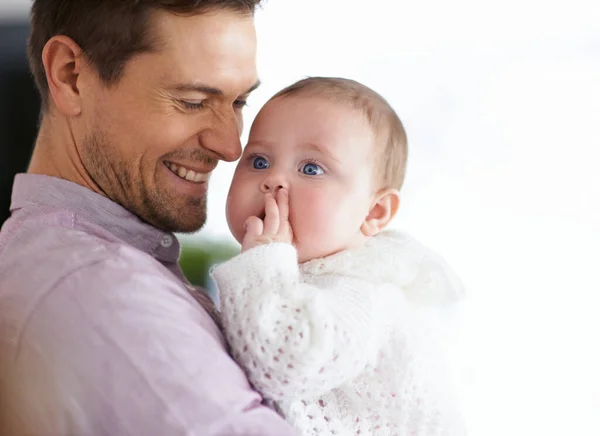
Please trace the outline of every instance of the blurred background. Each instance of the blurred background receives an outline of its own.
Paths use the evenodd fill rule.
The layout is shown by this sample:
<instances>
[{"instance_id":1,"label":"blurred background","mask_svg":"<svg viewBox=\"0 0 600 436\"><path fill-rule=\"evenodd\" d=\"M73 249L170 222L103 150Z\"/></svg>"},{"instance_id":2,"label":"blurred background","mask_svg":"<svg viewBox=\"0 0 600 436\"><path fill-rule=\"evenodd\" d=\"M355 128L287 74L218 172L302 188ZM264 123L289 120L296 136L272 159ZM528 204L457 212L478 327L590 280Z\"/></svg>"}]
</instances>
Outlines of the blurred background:
<instances>
[{"instance_id":1,"label":"blurred background","mask_svg":"<svg viewBox=\"0 0 600 436\"><path fill-rule=\"evenodd\" d=\"M269 96L295 80L311 75L345 76L364 82L386 97L402 118L409 136L410 156L401 212L394 223L443 255L463 279L469 296L464 308L463 340L453 351L463 363L461 392L470 436L531 435L600 435L600 3L596 0L573 0L568 3L537 0L473 0L404 2L396 0L270 0L257 15L261 88L251 97L246 114L246 127ZM35 134L39 103L27 70L24 51L29 0L0 0L0 221L6 217L13 174L25 169ZM212 288L205 276L209 266L233 255L240 249L229 234L224 213L225 198L235 165L226 163L215 170L209 196L209 219L205 228L196 235L181 235L184 246L182 264L191 281Z\"/></svg>"}]
</instances>

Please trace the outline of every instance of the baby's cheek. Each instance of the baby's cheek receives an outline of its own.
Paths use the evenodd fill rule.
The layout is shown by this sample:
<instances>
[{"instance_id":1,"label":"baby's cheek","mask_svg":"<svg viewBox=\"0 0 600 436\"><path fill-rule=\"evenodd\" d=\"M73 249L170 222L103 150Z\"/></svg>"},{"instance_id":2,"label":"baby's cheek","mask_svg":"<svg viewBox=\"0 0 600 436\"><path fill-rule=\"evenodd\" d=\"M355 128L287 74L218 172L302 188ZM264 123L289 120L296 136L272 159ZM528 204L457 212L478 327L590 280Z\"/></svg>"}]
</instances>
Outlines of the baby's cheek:
<instances>
[{"instance_id":1,"label":"baby's cheek","mask_svg":"<svg viewBox=\"0 0 600 436\"><path fill-rule=\"evenodd\" d=\"M315 244L319 246L329 245L329 240L334 236L335 232L337 217L336 207L338 202L335 198L331 198L323 193L316 191L313 195L299 196L296 197L297 202L291 204L292 222L293 229L299 239L306 243Z\"/></svg>"},{"instance_id":2,"label":"baby's cheek","mask_svg":"<svg viewBox=\"0 0 600 436\"><path fill-rule=\"evenodd\" d=\"M327 214L331 206L328 197L325 193L319 190L313 190L309 191L290 192L290 210L299 214L300 220L315 221L315 217L321 217Z\"/></svg>"},{"instance_id":3,"label":"baby's cheek","mask_svg":"<svg viewBox=\"0 0 600 436\"><path fill-rule=\"evenodd\" d=\"M234 236L239 241L243 236L243 231L242 227L247 215L246 213L247 207L244 196L237 195L235 191L232 191L228 196L226 208L226 215L228 224Z\"/></svg>"}]
</instances>

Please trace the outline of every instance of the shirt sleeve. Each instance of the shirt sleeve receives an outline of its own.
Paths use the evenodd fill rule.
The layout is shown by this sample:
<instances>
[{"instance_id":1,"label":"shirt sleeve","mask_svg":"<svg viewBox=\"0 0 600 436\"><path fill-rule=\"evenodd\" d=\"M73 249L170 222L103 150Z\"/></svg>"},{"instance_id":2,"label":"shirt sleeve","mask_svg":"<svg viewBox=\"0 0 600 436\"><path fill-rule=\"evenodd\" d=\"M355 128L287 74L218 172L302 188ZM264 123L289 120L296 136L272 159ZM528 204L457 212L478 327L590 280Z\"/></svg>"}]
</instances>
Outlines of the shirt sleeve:
<instances>
[{"instance_id":1,"label":"shirt sleeve","mask_svg":"<svg viewBox=\"0 0 600 436\"><path fill-rule=\"evenodd\" d=\"M374 287L363 280L356 280L345 277L325 277L321 283L306 283L301 280L295 248L289 244L275 243L253 248L216 267L212 273L219 290L224 328L234 357L247 371L250 380L261 393L270 399L277 401L318 396L333 389L354 378L375 362L387 334L389 307L398 293L385 286Z\"/></svg>"},{"instance_id":2,"label":"shirt sleeve","mask_svg":"<svg viewBox=\"0 0 600 436\"><path fill-rule=\"evenodd\" d=\"M3 425L10 435L41 434L112 436L166 435L207 436L233 436L238 435L285 436L293 434L291 428L272 410L262 405L260 396L252 390L244 374L227 353L221 335L210 317L185 290L165 271L161 274L148 273L158 267L144 268L138 260L114 259L80 269L65 277L32 309L28 320L18 339L17 353L0 396L11 399L10 405L1 407L5 414Z\"/></svg>"}]
</instances>

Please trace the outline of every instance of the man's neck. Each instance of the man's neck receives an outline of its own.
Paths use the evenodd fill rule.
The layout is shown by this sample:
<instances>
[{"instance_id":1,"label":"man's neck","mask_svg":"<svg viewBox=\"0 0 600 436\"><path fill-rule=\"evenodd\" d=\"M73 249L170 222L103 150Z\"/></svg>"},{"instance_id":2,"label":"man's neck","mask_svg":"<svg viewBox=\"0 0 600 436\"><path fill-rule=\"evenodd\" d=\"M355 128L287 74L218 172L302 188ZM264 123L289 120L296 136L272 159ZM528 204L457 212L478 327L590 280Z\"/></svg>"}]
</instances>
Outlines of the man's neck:
<instances>
[{"instance_id":1,"label":"man's neck","mask_svg":"<svg viewBox=\"0 0 600 436\"><path fill-rule=\"evenodd\" d=\"M85 187L101 195L105 195L86 170L81 158L78 145L66 118L54 116L48 113L43 116L39 132L27 173L52 176L73 182Z\"/></svg>"}]
</instances>

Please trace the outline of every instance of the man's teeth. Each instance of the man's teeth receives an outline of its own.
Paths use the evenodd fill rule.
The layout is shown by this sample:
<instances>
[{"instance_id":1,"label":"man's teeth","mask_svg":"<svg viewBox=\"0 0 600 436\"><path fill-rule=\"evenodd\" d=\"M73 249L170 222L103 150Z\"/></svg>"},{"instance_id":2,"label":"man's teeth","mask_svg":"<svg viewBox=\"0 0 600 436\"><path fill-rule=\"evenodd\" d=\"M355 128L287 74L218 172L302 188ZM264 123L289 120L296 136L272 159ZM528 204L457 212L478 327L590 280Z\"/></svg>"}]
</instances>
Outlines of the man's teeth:
<instances>
[{"instance_id":1,"label":"man's teeth","mask_svg":"<svg viewBox=\"0 0 600 436\"><path fill-rule=\"evenodd\" d=\"M166 166L175 174L179 176L179 177L188 181L195 182L199 182L204 180L205 175L201 173L197 173L193 171L177 165L173 163L169 162L165 162Z\"/></svg>"}]
</instances>

